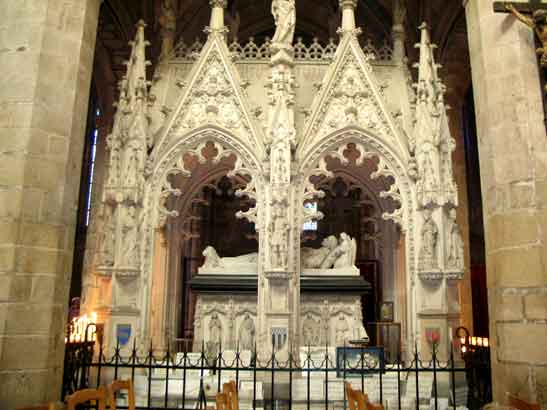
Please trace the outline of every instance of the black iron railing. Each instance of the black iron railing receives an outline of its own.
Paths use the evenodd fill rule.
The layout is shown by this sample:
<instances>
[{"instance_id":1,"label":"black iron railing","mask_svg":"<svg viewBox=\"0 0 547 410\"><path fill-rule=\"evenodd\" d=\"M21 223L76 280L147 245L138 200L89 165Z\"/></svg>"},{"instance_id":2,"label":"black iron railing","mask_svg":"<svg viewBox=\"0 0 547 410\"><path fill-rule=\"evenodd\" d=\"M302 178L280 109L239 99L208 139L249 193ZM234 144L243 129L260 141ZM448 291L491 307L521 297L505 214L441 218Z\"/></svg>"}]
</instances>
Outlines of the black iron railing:
<instances>
[{"instance_id":1,"label":"black iron railing","mask_svg":"<svg viewBox=\"0 0 547 410\"><path fill-rule=\"evenodd\" d=\"M287 408L322 409L329 410L336 402L344 408L344 382L349 381L353 386L367 393L372 401L384 403L388 409L411 410L427 407L437 410L462 406L474 409L486 403L488 398L480 396L489 380L480 382L481 391L471 391L465 377L474 368L479 376L489 364L482 357L462 362L460 351L451 350L447 358L441 358L434 346L427 358L421 357L416 350L409 360L403 361L400 356L393 364L384 360L382 348L351 347L301 349L300 355L288 354L283 361L275 353L265 359L249 351L228 351L204 346L199 353L185 352L173 354L169 351L159 354L150 347L146 353L139 353L136 347L128 349L118 345L109 355L103 346L80 342L79 347L65 358L65 383L63 397L78 389L93 388L110 383L114 379L134 379L138 409L203 409L214 404L214 395L227 380L235 380L240 392L240 408L259 409ZM128 409L120 402L118 409Z\"/></svg>"}]
</instances>

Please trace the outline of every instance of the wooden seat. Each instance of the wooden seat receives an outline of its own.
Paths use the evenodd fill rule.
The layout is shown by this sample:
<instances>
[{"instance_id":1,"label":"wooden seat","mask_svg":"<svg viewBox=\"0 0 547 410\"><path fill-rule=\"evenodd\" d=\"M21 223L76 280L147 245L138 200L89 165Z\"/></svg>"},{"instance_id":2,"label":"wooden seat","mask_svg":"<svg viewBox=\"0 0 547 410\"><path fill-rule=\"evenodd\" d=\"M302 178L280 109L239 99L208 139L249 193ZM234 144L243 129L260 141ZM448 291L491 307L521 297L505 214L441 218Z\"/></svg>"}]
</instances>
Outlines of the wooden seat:
<instances>
[{"instance_id":1,"label":"wooden seat","mask_svg":"<svg viewBox=\"0 0 547 410\"><path fill-rule=\"evenodd\" d=\"M237 389L236 382L233 380L223 384L223 393L227 394L228 398L228 400L229 410L239 410L238 394Z\"/></svg>"},{"instance_id":2,"label":"wooden seat","mask_svg":"<svg viewBox=\"0 0 547 410\"><path fill-rule=\"evenodd\" d=\"M227 393L221 392L223 393L218 393L216 396L216 410L230 410L230 405L228 395Z\"/></svg>"},{"instance_id":3,"label":"wooden seat","mask_svg":"<svg viewBox=\"0 0 547 410\"><path fill-rule=\"evenodd\" d=\"M366 410L366 406L363 393L359 391L352 388L350 382L345 382L345 387L347 399L349 407L349 410Z\"/></svg>"},{"instance_id":4,"label":"wooden seat","mask_svg":"<svg viewBox=\"0 0 547 410\"><path fill-rule=\"evenodd\" d=\"M511 394L508 394L507 399L508 399L508 403L510 406L515 408L519 410L540 410L541 408L540 404L538 403L531 403L522 399L519 398Z\"/></svg>"},{"instance_id":5,"label":"wooden seat","mask_svg":"<svg viewBox=\"0 0 547 410\"><path fill-rule=\"evenodd\" d=\"M345 388L348 402L349 406L349 410L384 410L384 406L379 403L371 403L368 398L368 395L358 390L352 388L350 382L345 382Z\"/></svg>"},{"instance_id":6,"label":"wooden seat","mask_svg":"<svg viewBox=\"0 0 547 410\"><path fill-rule=\"evenodd\" d=\"M122 390L127 390L128 394L128 410L135 410L135 398L133 382L132 380L124 380L126 381L118 380L114 380L108 387L108 395L110 407L111 410L117 410L116 397L116 393Z\"/></svg>"},{"instance_id":7,"label":"wooden seat","mask_svg":"<svg viewBox=\"0 0 547 410\"><path fill-rule=\"evenodd\" d=\"M102 386L97 389L85 389L77 391L71 395L67 399L67 410L76 410L76 406L86 403L90 401L96 401L98 406L98 410L106 410L106 390Z\"/></svg>"}]
</instances>

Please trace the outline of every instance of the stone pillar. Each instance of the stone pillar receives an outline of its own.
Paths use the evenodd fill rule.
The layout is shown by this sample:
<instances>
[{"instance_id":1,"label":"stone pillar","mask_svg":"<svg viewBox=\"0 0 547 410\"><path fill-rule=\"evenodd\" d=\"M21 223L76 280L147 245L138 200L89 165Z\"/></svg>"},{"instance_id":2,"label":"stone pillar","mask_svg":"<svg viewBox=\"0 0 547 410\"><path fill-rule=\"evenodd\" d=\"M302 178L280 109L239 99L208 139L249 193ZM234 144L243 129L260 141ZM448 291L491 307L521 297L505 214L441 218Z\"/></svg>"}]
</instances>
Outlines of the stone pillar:
<instances>
[{"instance_id":1,"label":"stone pillar","mask_svg":"<svg viewBox=\"0 0 547 410\"><path fill-rule=\"evenodd\" d=\"M67 310L78 198L91 74L92 70L100 0L43 0L39 1L1 1L3 16L0 26L0 145L0 408L9 409L60 399L64 352L64 328Z\"/></svg>"},{"instance_id":2,"label":"stone pillar","mask_svg":"<svg viewBox=\"0 0 547 410\"><path fill-rule=\"evenodd\" d=\"M489 299L490 333L492 344L492 371L494 400L503 402L507 391L529 400L537 400L546 404L547 392L547 255L547 138L543 121L543 109L533 32L510 15L493 13L492 0L470 0L465 3L476 109L486 240L486 256Z\"/></svg>"}]
</instances>

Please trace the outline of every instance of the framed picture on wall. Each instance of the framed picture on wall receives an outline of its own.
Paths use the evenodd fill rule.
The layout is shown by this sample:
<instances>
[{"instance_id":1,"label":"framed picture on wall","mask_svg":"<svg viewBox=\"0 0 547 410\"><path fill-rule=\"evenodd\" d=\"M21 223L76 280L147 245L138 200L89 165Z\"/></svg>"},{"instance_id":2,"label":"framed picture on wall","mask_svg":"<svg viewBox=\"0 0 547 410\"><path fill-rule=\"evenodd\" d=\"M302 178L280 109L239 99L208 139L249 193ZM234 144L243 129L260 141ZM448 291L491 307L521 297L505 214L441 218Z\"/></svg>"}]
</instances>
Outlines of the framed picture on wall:
<instances>
[{"instance_id":1,"label":"framed picture on wall","mask_svg":"<svg viewBox=\"0 0 547 410\"><path fill-rule=\"evenodd\" d=\"M394 306L393 302L382 302L380 306L380 316L379 320L382 322L393 322L394 320Z\"/></svg>"}]
</instances>

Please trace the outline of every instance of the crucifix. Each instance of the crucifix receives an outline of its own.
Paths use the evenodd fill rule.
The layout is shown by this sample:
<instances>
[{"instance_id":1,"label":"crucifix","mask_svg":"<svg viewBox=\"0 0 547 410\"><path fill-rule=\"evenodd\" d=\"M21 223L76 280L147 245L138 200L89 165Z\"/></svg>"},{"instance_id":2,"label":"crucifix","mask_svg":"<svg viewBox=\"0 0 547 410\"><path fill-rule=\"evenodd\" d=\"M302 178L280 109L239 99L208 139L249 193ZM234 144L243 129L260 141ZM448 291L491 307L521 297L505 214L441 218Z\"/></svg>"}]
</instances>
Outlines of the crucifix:
<instances>
[{"instance_id":1,"label":"crucifix","mask_svg":"<svg viewBox=\"0 0 547 410\"><path fill-rule=\"evenodd\" d=\"M536 42L538 46L536 50L539 59L540 71L540 76L541 86L543 90L543 101L545 117L544 121L547 128L547 87L546 83L547 75L547 4L540 0L530 0L526 3L503 1L497 1L493 3L494 12L505 13L511 13L521 22L533 29L536 35Z\"/></svg>"},{"instance_id":2,"label":"crucifix","mask_svg":"<svg viewBox=\"0 0 547 410\"><path fill-rule=\"evenodd\" d=\"M496 12L511 13L520 21L532 28L535 32L540 43L540 47L536 51L540 57L540 65L543 67L547 67L547 5L540 0L531 0L527 3L503 2L494 2L494 11Z\"/></svg>"}]
</instances>

